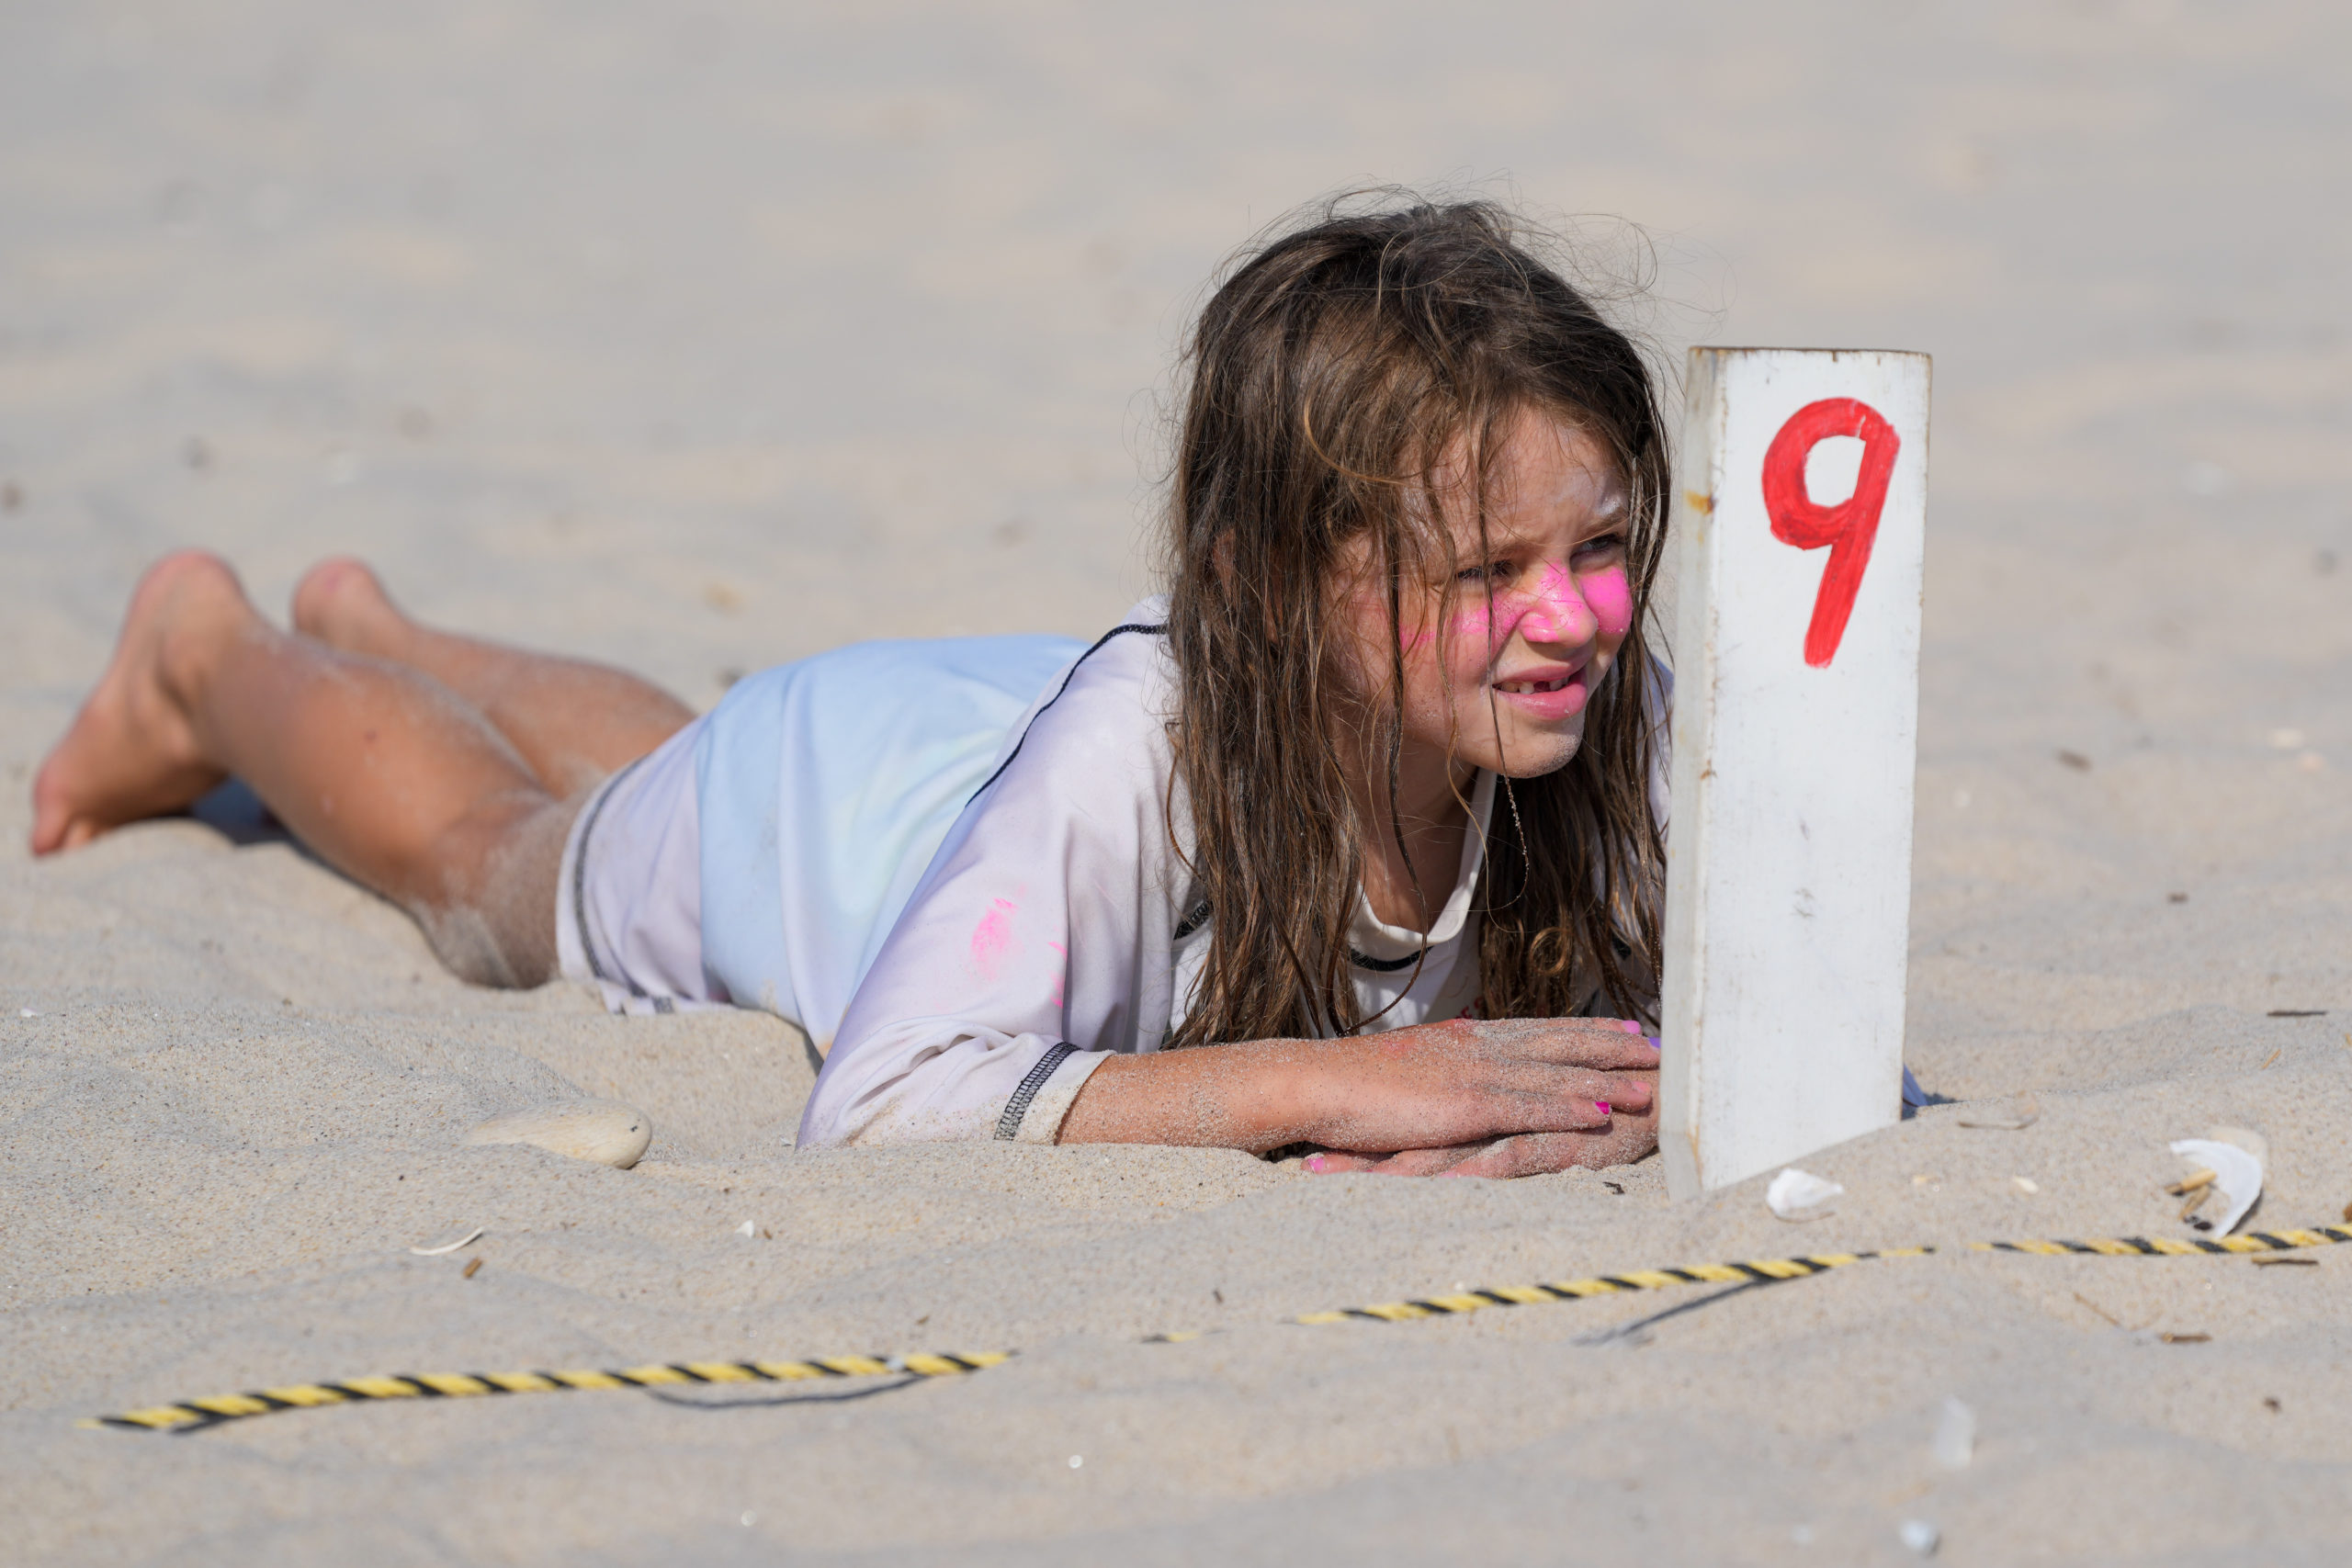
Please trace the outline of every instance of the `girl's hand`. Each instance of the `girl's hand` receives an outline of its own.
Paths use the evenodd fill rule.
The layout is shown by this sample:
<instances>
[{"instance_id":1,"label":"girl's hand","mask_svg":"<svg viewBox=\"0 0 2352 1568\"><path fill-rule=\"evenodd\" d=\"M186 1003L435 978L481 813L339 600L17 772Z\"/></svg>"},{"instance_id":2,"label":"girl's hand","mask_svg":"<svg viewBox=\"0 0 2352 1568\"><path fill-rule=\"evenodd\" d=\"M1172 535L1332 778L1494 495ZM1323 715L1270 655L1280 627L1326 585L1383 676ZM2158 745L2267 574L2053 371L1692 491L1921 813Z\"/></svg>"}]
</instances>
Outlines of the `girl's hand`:
<instances>
[{"instance_id":1,"label":"girl's hand","mask_svg":"<svg viewBox=\"0 0 2352 1568\"><path fill-rule=\"evenodd\" d=\"M1332 1043L1357 1047L1358 1060L1333 1063L1334 1073L1316 1075L1314 1089L1324 1096L1310 1139L1330 1150L1311 1169L1510 1176L1631 1161L1656 1147L1656 1047L1627 1020L1453 1021Z\"/></svg>"},{"instance_id":2,"label":"girl's hand","mask_svg":"<svg viewBox=\"0 0 2352 1568\"><path fill-rule=\"evenodd\" d=\"M1453 1021L1336 1040L1271 1040L1177 1052L1111 1056L1083 1085L1058 1131L1059 1141L1220 1145L1260 1153L1302 1141L1337 1151L1334 1168L1507 1176L1635 1158L1654 1146L1657 1051L1635 1024L1619 1020Z\"/></svg>"}]
</instances>

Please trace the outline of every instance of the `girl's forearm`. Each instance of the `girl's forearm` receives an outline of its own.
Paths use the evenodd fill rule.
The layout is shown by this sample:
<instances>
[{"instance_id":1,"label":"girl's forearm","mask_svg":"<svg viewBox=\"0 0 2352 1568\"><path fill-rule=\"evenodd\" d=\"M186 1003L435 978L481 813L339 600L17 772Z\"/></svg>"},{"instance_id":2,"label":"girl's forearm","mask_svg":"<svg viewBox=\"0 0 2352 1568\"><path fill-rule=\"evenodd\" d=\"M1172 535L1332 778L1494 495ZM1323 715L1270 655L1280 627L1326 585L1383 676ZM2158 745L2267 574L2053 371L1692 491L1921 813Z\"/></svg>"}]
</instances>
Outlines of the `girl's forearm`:
<instances>
[{"instance_id":1,"label":"girl's forearm","mask_svg":"<svg viewBox=\"0 0 2352 1568\"><path fill-rule=\"evenodd\" d=\"M1114 1055L1090 1076L1064 1120L1057 1139L1063 1143L1122 1143L1236 1148L1257 1154L1313 1138L1319 1122L1309 1089L1324 1056L1351 1042L1281 1039L1144 1055Z\"/></svg>"},{"instance_id":2,"label":"girl's forearm","mask_svg":"<svg viewBox=\"0 0 2352 1568\"><path fill-rule=\"evenodd\" d=\"M1297 1142L1355 1152L1438 1148L1516 1134L1585 1131L1607 1125L1615 1108L1639 1115L1654 1104L1657 1051L1629 1024L1611 1021L1453 1021L1329 1040L1276 1039L1136 1055L1115 1055L1098 1067L1078 1093L1058 1134L1059 1141L1230 1147L1260 1154Z\"/></svg>"}]
</instances>

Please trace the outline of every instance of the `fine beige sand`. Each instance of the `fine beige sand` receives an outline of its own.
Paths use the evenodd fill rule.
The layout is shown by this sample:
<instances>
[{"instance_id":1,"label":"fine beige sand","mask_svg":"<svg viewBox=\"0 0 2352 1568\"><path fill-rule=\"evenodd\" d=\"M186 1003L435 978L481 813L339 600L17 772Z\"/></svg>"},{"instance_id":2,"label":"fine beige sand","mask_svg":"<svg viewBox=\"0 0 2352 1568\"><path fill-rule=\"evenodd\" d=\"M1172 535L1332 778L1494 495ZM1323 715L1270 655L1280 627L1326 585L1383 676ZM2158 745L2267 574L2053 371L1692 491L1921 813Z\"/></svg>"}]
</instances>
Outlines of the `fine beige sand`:
<instances>
[{"instance_id":1,"label":"fine beige sand","mask_svg":"<svg viewBox=\"0 0 2352 1568\"><path fill-rule=\"evenodd\" d=\"M2352 427L2350 22L2326 4L763 6L742 3L88 6L24 0L0 14L0 1551L7 1563L1904 1562L1906 1520L1936 1527L1944 1562L2337 1562L2352 1546L2352 1247L2293 1265L1972 1255L1971 1239L2176 1234L2165 1141L2235 1123L2271 1140L2262 1226L2336 1223L2352 1193ZM1956 1105L1804 1162L1849 1190L1828 1219L1777 1222L1756 1183L1672 1205L1656 1165L1505 1184L1313 1178L1233 1154L991 1146L799 1153L787 1145L812 1063L790 1029L755 1014L616 1021L575 987L497 995L447 979L402 918L232 811L133 828L54 863L26 859L29 774L99 671L138 569L185 543L226 551L273 608L311 559L356 549L429 618L636 666L705 705L740 671L867 636L1104 627L1152 581L1149 534L1171 345L1219 255L1296 201L1365 178L1481 183L1576 223L1606 274L1655 254L1647 325L1672 355L1691 341L1916 347L1937 355L1908 1056L1928 1088L1961 1101L2037 1096L2026 1130L1969 1129ZM130 1405L318 1378L921 1349L1021 1349L997 1371L835 1401L591 1393L284 1414L178 1438L73 1425ZM1605 1344L1586 1340L1702 1289L1390 1325L1280 1326L1283 1315L1481 1284L1905 1243L1948 1249L1737 1296ZM621 1098L652 1116L652 1149L628 1172L460 1141L483 1118L571 1094ZM1973 1462L1939 1467L1929 1441L1947 1397L1976 1412Z\"/></svg>"}]
</instances>

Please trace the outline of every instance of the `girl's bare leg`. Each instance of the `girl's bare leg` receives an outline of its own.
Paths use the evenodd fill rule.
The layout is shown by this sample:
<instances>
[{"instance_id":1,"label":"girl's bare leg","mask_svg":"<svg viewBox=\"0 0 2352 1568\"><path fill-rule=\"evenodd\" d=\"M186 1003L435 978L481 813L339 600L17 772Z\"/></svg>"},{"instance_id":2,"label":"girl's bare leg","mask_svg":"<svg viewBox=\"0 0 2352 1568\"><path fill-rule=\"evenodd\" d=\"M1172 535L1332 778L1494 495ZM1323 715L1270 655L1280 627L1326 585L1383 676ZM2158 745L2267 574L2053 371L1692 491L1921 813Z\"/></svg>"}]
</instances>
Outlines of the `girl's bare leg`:
<instances>
[{"instance_id":1,"label":"girl's bare leg","mask_svg":"<svg viewBox=\"0 0 2352 1568\"><path fill-rule=\"evenodd\" d=\"M331 647L412 667L460 695L503 735L552 795L574 795L661 744L693 718L693 711L666 692L621 670L594 662L532 652L433 629L410 618L392 602L373 571L359 560L345 558L324 561L308 572L295 592L292 619L297 630Z\"/></svg>"},{"instance_id":2,"label":"girl's bare leg","mask_svg":"<svg viewBox=\"0 0 2352 1568\"><path fill-rule=\"evenodd\" d=\"M527 987L553 975L555 889L563 840L579 802L549 789L483 714L423 673L277 631L254 612L232 570L216 557L189 551L158 562L136 589L112 664L36 778L33 852L41 855L77 846L120 824L184 807L226 775L241 777L322 859L407 909L451 971L477 984Z\"/></svg>"}]
</instances>

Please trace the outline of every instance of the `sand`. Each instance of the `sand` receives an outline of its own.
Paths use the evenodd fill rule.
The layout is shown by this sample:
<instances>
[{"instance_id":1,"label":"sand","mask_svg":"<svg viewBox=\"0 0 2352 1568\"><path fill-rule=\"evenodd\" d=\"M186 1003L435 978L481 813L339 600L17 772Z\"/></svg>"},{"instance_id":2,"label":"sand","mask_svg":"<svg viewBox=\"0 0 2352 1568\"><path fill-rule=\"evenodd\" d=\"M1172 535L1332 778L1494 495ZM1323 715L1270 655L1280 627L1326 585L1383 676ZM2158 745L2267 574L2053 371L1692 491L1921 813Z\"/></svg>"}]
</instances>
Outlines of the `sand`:
<instances>
[{"instance_id":1,"label":"sand","mask_svg":"<svg viewBox=\"0 0 2352 1568\"><path fill-rule=\"evenodd\" d=\"M1939 1254L1742 1294L1606 1344L1582 1341L1699 1291L1391 1325L1280 1326L1282 1315L1450 1289L1752 1256L1998 1237L2172 1233L2165 1142L2232 1122L2272 1140L2263 1225L2335 1222L2352 1190L2352 589L2345 18L2324 6L964 7L243 3L200 8L17 4L0 13L0 1559L30 1563L1434 1561L1904 1562L1903 1522L1933 1523L1945 1562L2335 1562L2352 1551L2352 1247L2298 1266ZM986 1147L798 1153L788 1139L812 1065L789 1028L753 1015L615 1021L576 988L497 995L447 979L401 916L234 815L143 825L51 863L24 858L28 778L96 673L139 567L178 544L223 549L272 606L312 558L358 549L426 616L633 665L707 705L736 672L866 636L1104 627L1144 590L1170 349L1219 254L1302 197L1370 178L1493 180L1541 210L1637 220L1655 244L1660 342L1876 344L1937 355L1908 1058L1928 1088L1960 1100L2037 1095L2026 1130L1965 1129L1954 1105L1804 1162L1849 1189L1834 1215L1798 1227L1770 1217L1758 1183L1673 1205L1655 1165L1505 1184L1311 1178L1230 1153ZM849 1400L700 1408L631 1392L322 1410L168 1438L72 1425L124 1406L318 1377L929 1348L1020 1348L1011 1366ZM624 1098L653 1117L653 1149L629 1172L458 1142L482 1118L571 1093ZM1977 1413L1973 1462L1939 1468L1929 1440L1948 1396ZM1627 231L1594 219L1581 231L1623 263Z\"/></svg>"}]
</instances>

